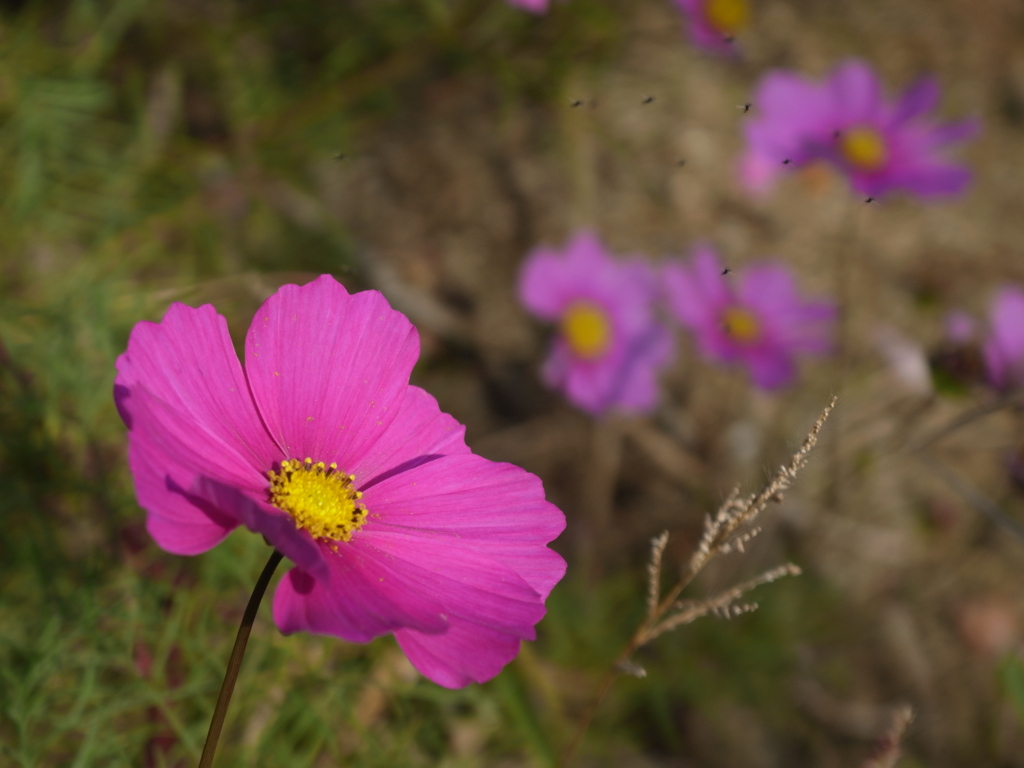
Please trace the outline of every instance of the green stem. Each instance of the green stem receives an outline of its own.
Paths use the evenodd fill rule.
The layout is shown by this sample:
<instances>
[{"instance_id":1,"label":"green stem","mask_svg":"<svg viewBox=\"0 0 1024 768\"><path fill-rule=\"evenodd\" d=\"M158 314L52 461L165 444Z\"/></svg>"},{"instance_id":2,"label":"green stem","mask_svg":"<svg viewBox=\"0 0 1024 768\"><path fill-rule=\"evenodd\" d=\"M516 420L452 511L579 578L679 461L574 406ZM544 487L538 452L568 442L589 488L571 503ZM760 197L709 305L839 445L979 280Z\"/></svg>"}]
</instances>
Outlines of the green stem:
<instances>
[{"instance_id":1,"label":"green stem","mask_svg":"<svg viewBox=\"0 0 1024 768\"><path fill-rule=\"evenodd\" d=\"M211 768L214 756L225 718L241 665L250 632L266 589L277 566L284 556L275 549L257 581L242 618L231 653L200 761L199 768Z\"/></svg>"}]
</instances>

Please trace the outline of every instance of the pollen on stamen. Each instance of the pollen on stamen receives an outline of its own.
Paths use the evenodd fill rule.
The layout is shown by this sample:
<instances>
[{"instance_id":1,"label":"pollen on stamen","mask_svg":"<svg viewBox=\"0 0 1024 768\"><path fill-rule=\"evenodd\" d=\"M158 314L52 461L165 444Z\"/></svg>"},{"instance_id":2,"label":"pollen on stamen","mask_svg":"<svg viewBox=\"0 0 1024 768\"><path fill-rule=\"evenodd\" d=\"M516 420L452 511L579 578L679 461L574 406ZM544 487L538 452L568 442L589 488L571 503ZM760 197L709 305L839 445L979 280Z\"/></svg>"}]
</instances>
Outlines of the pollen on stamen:
<instances>
[{"instance_id":1,"label":"pollen on stamen","mask_svg":"<svg viewBox=\"0 0 1024 768\"><path fill-rule=\"evenodd\" d=\"M749 22L750 10L748 0L707 0L703 8L704 15L708 23L720 33L728 43L734 37L736 32L747 26Z\"/></svg>"},{"instance_id":2,"label":"pollen on stamen","mask_svg":"<svg viewBox=\"0 0 1024 768\"><path fill-rule=\"evenodd\" d=\"M358 501L364 495L353 487L355 476L338 471L337 463L313 462L309 456L302 461L296 459L282 460L279 471L271 470L267 474L270 481L269 502L293 517L297 528L306 530L316 539L331 543L336 549L336 542L347 542L366 520L367 511Z\"/></svg>"},{"instance_id":3,"label":"pollen on stamen","mask_svg":"<svg viewBox=\"0 0 1024 768\"><path fill-rule=\"evenodd\" d=\"M884 136L877 130L870 127L862 126L849 129L840 136L839 140L841 156L851 165L860 170L870 172L879 170L886 164L888 157L888 149Z\"/></svg>"}]
</instances>

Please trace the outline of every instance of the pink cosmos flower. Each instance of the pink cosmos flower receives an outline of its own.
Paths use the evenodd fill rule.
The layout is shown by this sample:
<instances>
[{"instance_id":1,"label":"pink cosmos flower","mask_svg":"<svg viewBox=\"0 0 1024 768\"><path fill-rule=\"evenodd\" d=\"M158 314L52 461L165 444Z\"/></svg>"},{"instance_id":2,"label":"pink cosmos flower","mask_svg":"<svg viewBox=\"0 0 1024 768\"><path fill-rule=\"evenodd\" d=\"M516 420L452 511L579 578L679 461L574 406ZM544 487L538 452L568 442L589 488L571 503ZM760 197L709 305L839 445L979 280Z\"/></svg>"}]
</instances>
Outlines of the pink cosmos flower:
<instances>
[{"instance_id":1,"label":"pink cosmos flower","mask_svg":"<svg viewBox=\"0 0 1024 768\"><path fill-rule=\"evenodd\" d=\"M692 262L687 265L677 262L669 263L663 271L671 309L679 321L695 334L698 346L704 357L721 362L740 362L747 367L755 384L766 389L779 388L795 377L795 358L801 354L822 355L830 351L831 324L836 313L832 303L804 301L799 295L789 271L781 265L766 263L752 266L737 272L735 287L731 276L725 272L715 253L706 245L697 248Z\"/></svg>"},{"instance_id":2,"label":"pink cosmos flower","mask_svg":"<svg viewBox=\"0 0 1024 768\"><path fill-rule=\"evenodd\" d=\"M550 0L505 0L510 4L536 14L544 14L548 9Z\"/></svg>"},{"instance_id":3,"label":"pink cosmos flower","mask_svg":"<svg viewBox=\"0 0 1024 768\"><path fill-rule=\"evenodd\" d=\"M998 291L990 309L990 333L983 345L983 354L990 383L998 389L1007 389L1024 384L1024 291L1015 286L1007 286Z\"/></svg>"},{"instance_id":4,"label":"pink cosmos flower","mask_svg":"<svg viewBox=\"0 0 1024 768\"><path fill-rule=\"evenodd\" d=\"M551 388L561 389L572 403L596 416L616 407L628 411L651 411L657 404L659 393L656 373L674 357L670 332L654 318L653 307L658 295L655 272L640 258L619 261L611 257L594 234L582 231L561 251L541 247L528 254L519 276L519 297L526 308L539 318L559 324L559 330L541 374Z\"/></svg>"},{"instance_id":5,"label":"pink cosmos flower","mask_svg":"<svg viewBox=\"0 0 1024 768\"><path fill-rule=\"evenodd\" d=\"M927 76L908 88L894 104L886 100L878 77L865 62L852 59L838 66L822 84L788 71L771 71L760 80L752 100L758 113L746 126L748 150L740 162L740 177L754 191L760 191L786 167L797 168L821 159L836 165L849 179L855 192L873 197L901 189L925 198L954 195L963 191L971 179L969 170L948 160L942 153L947 146L970 139L981 129L979 121L972 119L940 124L925 115L936 107L940 95L935 79Z\"/></svg>"},{"instance_id":6,"label":"pink cosmos flower","mask_svg":"<svg viewBox=\"0 0 1024 768\"><path fill-rule=\"evenodd\" d=\"M734 38L749 23L750 11L749 0L675 0L676 4L687 18L690 36L695 45L713 53L731 55L735 53Z\"/></svg>"},{"instance_id":7,"label":"pink cosmos flower","mask_svg":"<svg viewBox=\"0 0 1024 768\"><path fill-rule=\"evenodd\" d=\"M514 466L492 462L472 454L463 442L464 427L438 409L435 399L407 381L420 350L416 329L375 290L351 295L329 275L304 286L284 285L257 313L245 339L244 369L235 354L225 320L210 306L172 305L160 323L141 322L133 329L126 352L118 359L114 398L129 430L129 462L149 532L161 547L176 554L198 554L215 546L240 524L260 534L294 563L277 587L273 603L274 621L284 634L305 630L363 643L390 631L422 674L447 688L490 679L516 655L521 639L534 639L534 626L545 613L544 600L565 571L565 562L545 545L564 529L564 515L545 500L539 479Z\"/></svg>"}]
</instances>

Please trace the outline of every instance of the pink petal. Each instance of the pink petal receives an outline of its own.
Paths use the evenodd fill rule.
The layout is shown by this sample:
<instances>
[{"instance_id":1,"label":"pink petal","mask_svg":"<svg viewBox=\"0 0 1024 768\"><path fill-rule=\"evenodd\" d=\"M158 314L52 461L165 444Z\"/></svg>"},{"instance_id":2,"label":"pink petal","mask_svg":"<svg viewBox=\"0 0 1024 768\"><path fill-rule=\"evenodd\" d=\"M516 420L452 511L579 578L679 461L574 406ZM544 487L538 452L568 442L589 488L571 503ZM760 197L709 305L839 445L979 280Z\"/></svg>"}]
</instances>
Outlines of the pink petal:
<instances>
[{"instance_id":1,"label":"pink petal","mask_svg":"<svg viewBox=\"0 0 1024 768\"><path fill-rule=\"evenodd\" d=\"M255 501L236 489L206 478L200 478L193 486L190 496L200 505L208 504L217 510L229 510L232 517L252 531L263 535L271 545L302 569L320 578L327 577L326 563L323 558L320 545L305 531L297 528L291 516L269 504Z\"/></svg>"},{"instance_id":2,"label":"pink petal","mask_svg":"<svg viewBox=\"0 0 1024 768\"><path fill-rule=\"evenodd\" d=\"M140 450L158 467L162 465L164 469L161 474L180 489L190 490L197 478L205 476L239 489L255 498L264 498L269 484L267 477L258 469L250 465L235 451L235 447L205 429L203 424L151 394L146 387L137 384L122 402L130 411L132 426L129 435L130 450ZM272 466L272 459L268 457L266 467Z\"/></svg>"},{"instance_id":3,"label":"pink petal","mask_svg":"<svg viewBox=\"0 0 1024 768\"><path fill-rule=\"evenodd\" d=\"M625 410L636 412L649 412L655 409L660 399L660 389L658 381L658 373L674 358L675 344L672 335L666 328L660 325L652 325L649 333L635 343L634 348L620 373L621 383L614 397L614 405Z\"/></svg>"},{"instance_id":4,"label":"pink petal","mask_svg":"<svg viewBox=\"0 0 1024 768\"><path fill-rule=\"evenodd\" d=\"M614 372L609 366L590 363L581 363L572 356L564 343L559 343L545 364L542 373L544 381L549 387L562 389L570 403L595 416L602 415L609 406L609 378Z\"/></svg>"},{"instance_id":5,"label":"pink petal","mask_svg":"<svg viewBox=\"0 0 1024 768\"><path fill-rule=\"evenodd\" d=\"M405 531L395 528L366 526L359 534L358 547L377 551L406 580L402 593L439 604L445 617L458 616L523 637L534 638L534 625L545 615L544 598L514 568L515 562L504 563L494 555L498 552L521 553L530 548L521 539L516 547L514 537L504 546L488 547L484 537L469 541L449 534L424 531ZM564 562L555 554L548 562L553 568L542 575L548 591L564 572ZM547 548L534 543L533 552Z\"/></svg>"},{"instance_id":6,"label":"pink petal","mask_svg":"<svg viewBox=\"0 0 1024 768\"><path fill-rule=\"evenodd\" d=\"M894 172L889 180L887 187L892 188L900 186L904 187L909 191L925 198L956 195L962 192L970 183L972 175L969 169L947 162L936 160L922 162L916 165ZM871 193L878 194L888 190L883 189Z\"/></svg>"},{"instance_id":7,"label":"pink petal","mask_svg":"<svg viewBox=\"0 0 1024 768\"><path fill-rule=\"evenodd\" d=\"M192 555L207 551L221 542L239 523L229 515L213 508L199 506L188 498L184 488L174 482L170 475L166 458L161 451L149 449L148 443L135 441L129 447L129 463L139 504L147 511L146 527L158 546L173 554Z\"/></svg>"},{"instance_id":8,"label":"pink petal","mask_svg":"<svg viewBox=\"0 0 1024 768\"><path fill-rule=\"evenodd\" d=\"M795 377L796 373L792 360L783 351L774 349L763 349L765 350L750 351L745 356L745 361L751 373L751 377L756 385L764 389L776 389L788 383Z\"/></svg>"},{"instance_id":9,"label":"pink petal","mask_svg":"<svg viewBox=\"0 0 1024 768\"><path fill-rule=\"evenodd\" d=\"M434 397L418 387L409 386L397 416L385 433L373 446L350 470L358 478L366 478L366 482L357 482L357 486L363 490L391 475L404 471L442 456L471 453L464 440L465 427L447 413L441 412Z\"/></svg>"},{"instance_id":10,"label":"pink petal","mask_svg":"<svg viewBox=\"0 0 1024 768\"><path fill-rule=\"evenodd\" d=\"M1015 286L1001 288L992 302L989 315L991 330L984 344L984 354L990 378L995 385L1002 386L1016 383L1024 361L1024 291Z\"/></svg>"},{"instance_id":11,"label":"pink petal","mask_svg":"<svg viewBox=\"0 0 1024 768\"><path fill-rule=\"evenodd\" d=\"M198 483L215 481L259 499L264 498L268 482L265 473L281 455L261 423L222 317L209 305L195 309L175 303L160 323L139 323L132 331L127 350L117 361L118 373L115 385L115 402L129 429L129 460L140 505L147 510L147 527L157 544L177 554L196 554L214 547L240 522L234 504L222 504L197 492Z\"/></svg>"},{"instance_id":12,"label":"pink petal","mask_svg":"<svg viewBox=\"0 0 1024 768\"><path fill-rule=\"evenodd\" d=\"M388 477L366 491L363 501L370 511L370 520L391 527L454 533L461 539L480 539L485 542L500 538L532 539L546 543L556 537L565 527L564 515L544 499L543 485L536 476L514 465L489 461L473 453L443 457L405 472Z\"/></svg>"},{"instance_id":13,"label":"pink petal","mask_svg":"<svg viewBox=\"0 0 1024 768\"><path fill-rule=\"evenodd\" d=\"M507 0L508 3L515 6L536 14L541 14L547 11L549 0Z\"/></svg>"},{"instance_id":14,"label":"pink petal","mask_svg":"<svg viewBox=\"0 0 1024 768\"><path fill-rule=\"evenodd\" d=\"M338 636L361 643L381 634L407 627L431 634L447 631L451 615L470 616L481 624L532 638L534 624L545 614L542 599L518 574L495 560L450 540L438 542L438 536L372 530L368 527L356 533L351 542L339 545L337 554L321 544L329 573L328 579L319 579L296 567L279 585L274 600L274 620L284 634L302 630Z\"/></svg>"},{"instance_id":15,"label":"pink petal","mask_svg":"<svg viewBox=\"0 0 1024 768\"><path fill-rule=\"evenodd\" d=\"M520 269L518 292L519 299L531 313L545 320L557 320L568 305L583 295L591 300L610 293L613 297L618 286L618 264L610 256L597 236L589 230L582 230L560 251L545 247L537 248L528 254Z\"/></svg>"},{"instance_id":16,"label":"pink petal","mask_svg":"<svg viewBox=\"0 0 1024 768\"><path fill-rule=\"evenodd\" d=\"M740 180L746 189L754 194L760 195L769 192L772 188L783 167L780 162L759 151L749 148L741 157L738 166L738 173Z\"/></svg>"},{"instance_id":17,"label":"pink petal","mask_svg":"<svg viewBox=\"0 0 1024 768\"><path fill-rule=\"evenodd\" d=\"M802 164L810 159L808 146L828 137L834 129L835 113L831 96L823 85L806 80L803 76L786 71L771 71L761 79L751 100L758 110L755 117L747 122L745 131L747 136L749 151L763 157L758 162L764 165L774 163L776 173L784 169L782 162L788 158L794 164ZM759 169L755 166L752 170L768 174L768 167Z\"/></svg>"},{"instance_id":18,"label":"pink petal","mask_svg":"<svg viewBox=\"0 0 1024 768\"><path fill-rule=\"evenodd\" d=\"M769 316L778 313L788 313L795 307L799 307L801 302L791 274L787 269L779 265L762 263L749 266L739 278L738 294L741 304L759 309L758 315Z\"/></svg>"},{"instance_id":19,"label":"pink petal","mask_svg":"<svg viewBox=\"0 0 1024 768\"><path fill-rule=\"evenodd\" d=\"M600 270L609 261L609 255L600 239L594 231L587 229L583 229L576 233L566 247L566 253L569 261L579 264L593 267Z\"/></svg>"},{"instance_id":20,"label":"pink petal","mask_svg":"<svg viewBox=\"0 0 1024 768\"><path fill-rule=\"evenodd\" d=\"M875 73L867 63L854 59L841 64L833 73L830 79L830 84L837 113L845 117L844 121L847 125L864 122L872 122L878 117L882 101L881 85Z\"/></svg>"},{"instance_id":21,"label":"pink petal","mask_svg":"<svg viewBox=\"0 0 1024 768\"><path fill-rule=\"evenodd\" d=\"M171 306L160 323L139 322L132 331L126 352L118 358L115 398L120 412L131 432L136 418L132 394L142 386L165 406L174 417L190 422L195 450L207 461L242 472L248 467L264 473L280 455L263 426L249 393L248 385L232 345L225 320L209 304L196 309L177 303Z\"/></svg>"},{"instance_id":22,"label":"pink petal","mask_svg":"<svg viewBox=\"0 0 1024 768\"><path fill-rule=\"evenodd\" d=\"M937 106L939 99L939 89L937 79L931 75L920 79L909 87L902 95L896 105L892 118L893 123L905 122L933 110Z\"/></svg>"},{"instance_id":23,"label":"pink petal","mask_svg":"<svg viewBox=\"0 0 1024 768\"><path fill-rule=\"evenodd\" d=\"M976 118L968 118L934 127L929 134L929 144L933 147L942 147L950 144L963 142L973 138L980 134L982 127L981 121Z\"/></svg>"},{"instance_id":24,"label":"pink petal","mask_svg":"<svg viewBox=\"0 0 1024 768\"><path fill-rule=\"evenodd\" d=\"M374 290L351 295L327 274L304 286L286 285L268 299L255 316L246 339L246 369L254 398L267 427L287 457L337 463L342 470L350 472L387 432L393 420L399 415L408 385L408 378L419 352L418 335L409 321L399 312L392 310L382 295Z\"/></svg>"},{"instance_id":25,"label":"pink petal","mask_svg":"<svg viewBox=\"0 0 1024 768\"><path fill-rule=\"evenodd\" d=\"M731 40L727 38L708 22L705 9L705 2L701 0L675 0L676 4L687 18L691 40L698 46L710 52L726 55L735 55L736 51Z\"/></svg>"},{"instance_id":26,"label":"pink petal","mask_svg":"<svg viewBox=\"0 0 1024 768\"><path fill-rule=\"evenodd\" d=\"M973 341L977 334L977 324L973 316L962 310L953 310L946 315L944 321L945 335L947 339L957 344L965 345Z\"/></svg>"},{"instance_id":27,"label":"pink petal","mask_svg":"<svg viewBox=\"0 0 1024 768\"><path fill-rule=\"evenodd\" d=\"M336 636L352 642L366 642L382 634L406 627L429 633L443 632L448 626L442 603L426 591L416 578L421 574L354 537L352 542L338 544L338 553L333 552L327 544L319 544L328 571L325 578L296 567L288 571L276 589L273 605L274 621L284 634L303 631Z\"/></svg>"},{"instance_id":28,"label":"pink petal","mask_svg":"<svg viewBox=\"0 0 1024 768\"><path fill-rule=\"evenodd\" d=\"M530 252L524 261L519 275L518 292L519 299L526 308L537 317L548 320L556 320L573 298L571 291L567 292L563 276L567 271L566 259L558 252L548 248L540 248Z\"/></svg>"},{"instance_id":29,"label":"pink petal","mask_svg":"<svg viewBox=\"0 0 1024 768\"><path fill-rule=\"evenodd\" d=\"M440 458L404 473L389 477L366 491L363 500L370 513L370 519L363 531L378 530L393 533L417 533L438 539L438 548L446 539L452 546L464 546L493 557L523 577L544 598L564 573L565 562L545 546L565 528L565 515L544 499L543 487L537 477L513 465L493 462L471 454Z\"/></svg>"},{"instance_id":30,"label":"pink petal","mask_svg":"<svg viewBox=\"0 0 1024 768\"><path fill-rule=\"evenodd\" d=\"M697 246L691 265L686 267L676 262L669 263L664 269L663 273L671 307L676 317L684 324L694 329L716 320L720 309L731 302L731 291L722 272L722 266L713 250L706 246Z\"/></svg>"},{"instance_id":31,"label":"pink petal","mask_svg":"<svg viewBox=\"0 0 1024 768\"><path fill-rule=\"evenodd\" d=\"M452 622L447 632L441 635L429 635L406 629L394 633L397 641L415 667L425 676L439 685L449 688L459 688L474 682L484 682L496 676L506 664L518 654L521 641L519 637L491 628L464 621L458 620Z\"/></svg>"}]
</instances>

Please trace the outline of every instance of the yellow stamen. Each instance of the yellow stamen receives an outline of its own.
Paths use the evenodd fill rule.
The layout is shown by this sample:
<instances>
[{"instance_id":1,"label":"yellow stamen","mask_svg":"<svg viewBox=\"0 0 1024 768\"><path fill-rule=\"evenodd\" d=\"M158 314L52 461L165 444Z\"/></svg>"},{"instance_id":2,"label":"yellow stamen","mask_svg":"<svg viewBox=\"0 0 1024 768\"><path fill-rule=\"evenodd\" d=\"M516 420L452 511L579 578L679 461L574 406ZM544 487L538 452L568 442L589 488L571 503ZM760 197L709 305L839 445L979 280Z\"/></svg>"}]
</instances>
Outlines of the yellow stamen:
<instances>
[{"instance_id":1,"label":"yellow stamen","mask_svg":"<svg viewBox=\"0 0 1024 768\"><path fill-rule=\"evenodd\" d=\"M747 344L755 342L760 338L762 331L759 319L752 312L740 307L731 307L723 313L722 320L725 332L731 339L742 344Z\"/></svg>"},{"instance_id":2,"label":"yellow stamen","mask_svg":"<svg viewBox=\"0 0 1024 768\"><path fill-rule=\"evenodd\" d=\"M568 307L561 320L561 329L564 337L573 353L582 358L591 359L598 357L605 351L611 341L611 323L603 310L588 302L578 302Z\"/></svg>"},{"instance_id":3,"label":"yellow stamen","mask_svg":"<svg viewBox=\"0 0 1024 768\"><path fill-rule=\"evenodd\" d=\"M294 459L282 461L279 471L269 470L270 487L269 496L270 503L292 516L297 528L307 530L315 539L332 542L347 542L365 522L367 511L358 501L363 494L351 487L355 477L337 471L337 465L333 463L328 466L321 462L314 463L307 457L304 462Z\"/></svg>"},{"instance_id":4,"label":"yellow stamen","mask_svg":"<svg viewBox=\"0 0 1024 768\"><path fill-rule=\"evenodd\" d=\"M729 37L733 35L749 23L750 9L748 0L707 0L702 9L706 20L713 28L724 36Z\"/></svg>"},{"instance_id":5,"label":"yellow stamen","mask_svg":"<svg viewBox=\"0 0 1024 768\"><path fill-rule=\"evenodd\" d=\"M884 137L875 129L868 127L855 127L842 133L840 140L840 152L846 161L857 169L865 171L876 171L884 165L888 156L888 152Z\"/></svg>"}]
</instances>

